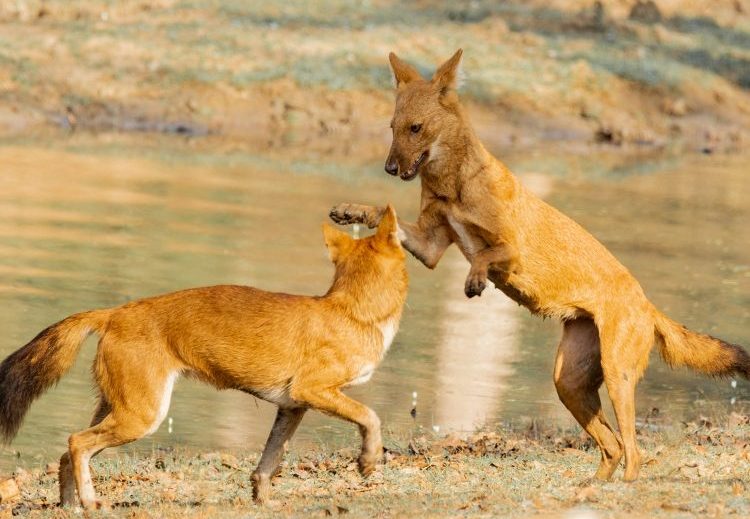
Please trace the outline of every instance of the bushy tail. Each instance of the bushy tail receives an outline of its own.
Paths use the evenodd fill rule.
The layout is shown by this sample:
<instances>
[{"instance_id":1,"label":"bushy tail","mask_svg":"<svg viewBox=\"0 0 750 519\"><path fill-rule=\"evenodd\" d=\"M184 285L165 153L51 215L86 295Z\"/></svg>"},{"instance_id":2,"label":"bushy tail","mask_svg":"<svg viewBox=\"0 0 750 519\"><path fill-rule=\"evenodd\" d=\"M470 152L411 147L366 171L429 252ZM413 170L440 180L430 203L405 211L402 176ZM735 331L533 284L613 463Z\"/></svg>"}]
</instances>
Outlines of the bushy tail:
<instances>
[{"instance_id":1,"label":"bushy tail","mask_svg":"<svg viewBox=\"0 0 750 519\"><path fill-rule=\"evenodd\" d=\"M75 314L45 329L27 344L13 353L0 364L0 436L6 445L14 438L32 402L58 381L72 366L83 342L91 332L103 330L109 319L109 310L101 310Z\"/></svg>"},{"instance_id":2,"label":"bushy tail","mask_svg":"<svg viewBox=\"0 0 750 519\"><path fill-rule=\"evenodd\" d=\"M686 366L704 374L721 377L737 374L750 379L750 356L746 350L740 346L726 342L708 335L691 331L680 324L657 312L656 323L657 340L662 358L671 366Z\"/></svg>"}]
</instances>

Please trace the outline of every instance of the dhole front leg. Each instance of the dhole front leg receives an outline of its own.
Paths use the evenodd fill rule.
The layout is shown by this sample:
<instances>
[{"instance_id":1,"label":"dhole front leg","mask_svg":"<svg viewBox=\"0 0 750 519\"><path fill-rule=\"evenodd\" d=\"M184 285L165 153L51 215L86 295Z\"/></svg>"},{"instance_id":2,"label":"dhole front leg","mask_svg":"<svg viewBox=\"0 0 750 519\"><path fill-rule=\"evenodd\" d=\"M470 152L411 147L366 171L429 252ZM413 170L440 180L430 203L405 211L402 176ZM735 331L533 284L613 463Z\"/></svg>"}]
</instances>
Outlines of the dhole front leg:
<instances>
[{"instance_id":1,"label":"dhole front leg","mask_svg":"<svg viewBox=\"0 0 750 519\"><path fill-rule=\"evenodd\" d=\"M445 225L436 223L440 220L434 216L434 211L428 211L421 214L417 223L410 223L398 218L399 238L403 247L426 266L431 269L435 268L446 249L452 242L448 229ZM370 229L377 226L385 212L385 208L365 205L342 203L331 209L329 216L336 223L342 225L357 223L367 224Z\"/></svg>"},{"instance_id":2,"label":"dhole front leg","mask_svg":"<svg viewBox=\"0 0 750 519\"><path fill-rule=\"evenodd\" d=\"M335 416L354 423L359 426L362 442L361 454L358 461L360 473L365 477L372 473L383 452L382 440L380 426L380 420L376 413L365 405L350 398L337 389L306 390L292 396L295 400L304 402L311 407L324 413Z\"/></svg>"},{"instance_id":3,"label":"dhole front leg","mask_svg":"<svg viewBox=\"0 0 750 519\"><path fill-rule=\"evenodd\" d=\"M252 475L253 497L256 503L263 504L268 502L271 489L271 479L279 467L287 447L288 442L294 433L305 413L306 408L278 408L277 415L259 463Z\"/></svg>"},{"instance_id":4,"label":"dhole front leg","mask_svg":"<svg viewBox=\"0 0 750 519\"><path fill-rule=\"evenodd\" d=\"M77 497L75 477L73 471L69 453L67 450L60 458L58 474L59 482L60 506L75 506L77 503Z\"/></svg>"},{"instance_id":5,"label":"dhole front leg","mask_svg":"<svg viewBox=\"0 0 750 519\"><path fill-rule=\"evenodd\" d=\"M484 249L480 251L471 258L471 268L465 283L465 295L470 298L480 295L486 287L488 273L490 269L497 270L505 274L516 273L519 271L518 259L518 254L515 248L507 243Z\"/></svg>"}]
</instances>

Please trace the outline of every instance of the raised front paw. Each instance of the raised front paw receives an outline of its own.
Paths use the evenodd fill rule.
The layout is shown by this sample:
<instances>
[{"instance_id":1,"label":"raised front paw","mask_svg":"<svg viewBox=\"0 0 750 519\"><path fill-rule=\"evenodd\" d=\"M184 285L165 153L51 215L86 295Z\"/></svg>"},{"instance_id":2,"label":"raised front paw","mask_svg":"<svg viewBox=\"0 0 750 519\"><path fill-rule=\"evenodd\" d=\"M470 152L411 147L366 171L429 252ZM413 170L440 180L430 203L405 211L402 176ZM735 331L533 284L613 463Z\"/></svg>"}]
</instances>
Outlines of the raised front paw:
<instances>
[{"instance_id":1,"label":"raised front paw","mask_svg":"<svg viewBox=\"0 0 750 519\"><path fill-rule=\"evenodd\" d=\"M466 280L465 285L465 293L468 298L471 298L475 296L481 296L481 294L486 287L486 274L482 273L476 273L470 272L470 273Z\"/></svg>"},{"instance_id":2,"label":"raised front paw","mask_svg":"<svg viewBox=\"0 0 750 519\"><path fill-rule=\"evenodd\" d=\"M336 224L345 225L359 223L365 224L370 228L377 227L382 217L382 210L372 206L346 203L335 205L329 212L329 216Z\"/></svg>"}]
</instances>

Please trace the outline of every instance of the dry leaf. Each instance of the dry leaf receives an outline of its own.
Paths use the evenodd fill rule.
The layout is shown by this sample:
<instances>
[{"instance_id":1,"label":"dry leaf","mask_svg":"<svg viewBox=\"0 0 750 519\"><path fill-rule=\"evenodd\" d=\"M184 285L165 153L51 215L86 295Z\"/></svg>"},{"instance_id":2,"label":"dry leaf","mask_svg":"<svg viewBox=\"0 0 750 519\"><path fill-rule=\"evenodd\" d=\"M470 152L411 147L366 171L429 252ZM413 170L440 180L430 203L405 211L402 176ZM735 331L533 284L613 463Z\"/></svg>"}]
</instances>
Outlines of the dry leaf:
<instances>
[{"instance_id":1,"label":"dry leaf","mask_svg":"<svg viewBox=\"0 0 750 519\"><path fill-rule=\"evenodd\" d=\"M32 478L31 473L27 471L22 468L17 468L14 473L14 478L16 482L19 487L24 487L26 483L28 483Z\"/></svg>"},{"instance_id":2,"label":"dry leaf","mask_svg":"<svg viewBox=\"0 0 750 519\"><path fill-rule=\"evenodd\" d=\"M678 504L668 503L666 502L661 504L661 508L665 510L675 510L679 511L688 512L690 511L690 507L684 504Z\"/></svg>"},{"instance_id":3,"label":"dry leaf","mask_svg":"<svg viewBox=\"0 0 750 519\"><path fill-rule=\"evenodd\" d=\"M220 456L221 464L223 466L232 469L239 469L239 463L238 459L234 456L230 454L226 453L222 453Z\"/></svg>"},{"instance_id":4,"label":"dry leaf","mask_svg":"<svg viewBox=\"0 0 750 519\"><path fill-rule=\"evenodd\" d=\"M339 480L334 481L331 486L331 491L337 493L348 489L350 484L346 481L342 479L337 479Z\"/></svg>"},{"instance_id":5,"label":"dry leaf","mask_svg":"<svg viewBox=\"0 0 750 519\"><path fill-rule=\"evenodd\" d=\"M598 490L593 486L590 485L583 488L577 492L574 499L579 502L595 501L595 497L598 492Z\"/></svg>"},{"instance_id":6,"label":"dry leaf","mask_svg":"<svg viewBox=\"0 0 750 519\"><path fill-rule=\"evenodd\" d=\"M200 460L208 462L219 461L221 458L221 454L217 452L211 452L209 453L202 453L199 457Z\"/></svg>"},{"instance_id":7,"label":"dry leaf","mask_svg":"<svg viewBox=\"0 0 750 519\"><path fill-rule=\"evenodd\" d=\"M734 412L732 412L728 418L728 423L729 427L735 427L743 425L747 425L750 424L750 416L744 415Z\"/></svg>"},{"instance_id":8,"label":"dry leaf","mask_svg":"<svg viewBox=\"0 0 750 519\"><path fill-rule=\"evenodd\" d=\"M724 505L720 503L712 503L707 506L706 513L709 517L722 517L724 514Z\"/></svg>"},{"instance_id":9,"label":"dry leaf","mask_svg":"<svg viewBox=\"0 0 750 519\"><path fill-rule=\"evenodd\" d=\"M308 471L301 469L296 469L291 472L292 476L300 479L305 480L311 477L310 473Z\"/></svg>"},{"instance_id":10,"label":"dry leaf","mask_svg":"<svg viewBox=\"0 0 750 519\"><path fill-rule=\"evenodd\" d=\"M4 481L0 483L0 503L7 503L16 500L20 495L20 491L17 484L15 480L11 478Z\"/></svg>"},{"instance_id":11,"label":"dry leaf","mask_svg":"<svg viewBox=\"0 0 750 519\"><path fill-rule=\"evenodd\" d=\"M585 452L579 449L571 448L567 447L562 450L562 452L566 454L571 455L581 456L586 454Z\"/></svg>"},{"instance_id":12,"label":"dry leaf","mask_svg":"<svg viewBox=\"0 0 750 519\"><path fill-rule=\"evenodd\" d=\"M171 502L172 501L176 501L178 497L177 492L173 489L168 489L161 492L161 497L163 501Z\"/></svg>"}]
</instances>

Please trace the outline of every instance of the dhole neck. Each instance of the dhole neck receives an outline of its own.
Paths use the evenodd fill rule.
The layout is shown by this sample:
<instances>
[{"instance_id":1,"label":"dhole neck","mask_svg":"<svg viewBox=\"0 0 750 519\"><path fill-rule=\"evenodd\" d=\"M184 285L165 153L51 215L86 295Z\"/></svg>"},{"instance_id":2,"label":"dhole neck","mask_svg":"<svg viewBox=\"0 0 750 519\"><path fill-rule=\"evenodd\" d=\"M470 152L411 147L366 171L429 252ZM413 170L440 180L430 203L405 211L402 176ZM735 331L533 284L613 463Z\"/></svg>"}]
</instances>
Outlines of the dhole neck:
<instances>
[{"instance_id":1,"label":"dhole neck","mask_svg":"<svg viewBox=\"0 0 750 519\"><path fill-rule=\"evenodd\" d=\"M332 304L337 310L343 312L356 321L365 324L376 324L391 318L400 316L401 310L405 302L408 282L407 272L403 271L387 272L383 273L375 272L360 273L354 272L338 272L330 288L323 299Z\"/></svg>"},{"instance_id":2,"label":"dhole neck","mask_svg":"<svg viewBox=\"0 0 750 519\"><path fill-rule=\"evenodd\" d=\"M459 195L461 185L468 179L491 165L491 156L486 150L474 131L463 112L459 112L458 123L452 131L442 139L441 146L444 150L439 160L431 164L422 178L422 182L433 192L445 198L454 199Z\"/></svg>"}]
</instances>

